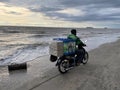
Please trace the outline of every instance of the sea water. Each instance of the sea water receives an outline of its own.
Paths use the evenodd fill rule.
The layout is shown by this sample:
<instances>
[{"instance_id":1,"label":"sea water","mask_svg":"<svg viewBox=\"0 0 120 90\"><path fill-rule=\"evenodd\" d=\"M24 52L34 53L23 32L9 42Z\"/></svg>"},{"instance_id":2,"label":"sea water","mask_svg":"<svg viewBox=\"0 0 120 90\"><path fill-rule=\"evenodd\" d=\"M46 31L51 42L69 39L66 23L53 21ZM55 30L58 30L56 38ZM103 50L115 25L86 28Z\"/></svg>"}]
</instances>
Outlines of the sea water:
<instances>
[{"instance_id":1,"label":"sea water","mask_svg":"<svg viewBox=\"0 0 120 90\"><path fill-rule=\"evenodd\" d=\"M67 36L70 32L70 30L60 29L62 30L58 32L57 30L52 31L51 29L50 33L48 29L48 31L45 32L47 33L42 34L24 33L0 33L0 65L7 65L13 63L21 63L29 61L34 60L40 56L49 55L49 45L53 38L66 38ZM81 39L82 41L86 43L87 47L85 47L87 51L89 51L96 48L105 43L112 42L116 41L120 36L120 30L113 30L115 29L107 30L96 29L98 30L93 29L95 30L78 30L77 36L78 35Z\"/></svg>"}]
</instances>

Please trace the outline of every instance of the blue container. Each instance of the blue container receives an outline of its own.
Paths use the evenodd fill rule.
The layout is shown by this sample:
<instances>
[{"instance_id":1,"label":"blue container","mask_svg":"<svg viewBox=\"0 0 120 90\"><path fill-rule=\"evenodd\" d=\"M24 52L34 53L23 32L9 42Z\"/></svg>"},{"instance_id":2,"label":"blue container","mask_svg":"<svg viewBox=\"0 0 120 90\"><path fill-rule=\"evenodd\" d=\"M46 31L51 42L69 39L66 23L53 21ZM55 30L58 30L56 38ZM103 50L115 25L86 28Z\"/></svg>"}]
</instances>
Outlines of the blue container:
<instances>
[{"instance_id":1,"label":"blue container","mask_svg":"<svg viewBox=\"0 0 120 90\"><path fill-rule=\"evenodd\" d=\"M64 45L63 44L64 52L63 54L66 55L70 55L75 54L76 47L75 49L76 45L75 47L75 40L64 38L55 38L52 40L62 41Z\"/></svg>"}]
</instances>

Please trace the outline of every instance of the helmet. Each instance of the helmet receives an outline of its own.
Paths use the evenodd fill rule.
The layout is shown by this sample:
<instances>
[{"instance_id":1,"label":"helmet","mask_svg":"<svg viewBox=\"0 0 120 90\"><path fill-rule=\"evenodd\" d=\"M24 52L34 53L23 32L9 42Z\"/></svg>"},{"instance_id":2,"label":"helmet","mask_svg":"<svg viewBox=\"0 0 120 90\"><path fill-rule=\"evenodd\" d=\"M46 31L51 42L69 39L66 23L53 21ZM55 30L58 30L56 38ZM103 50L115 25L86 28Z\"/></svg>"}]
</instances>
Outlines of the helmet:
<instances>
[{"instance_id":1,"label":"helmet","mask_svg":"<svg viewBox=\"0 0 120 90\"><path fill-rule=\"evenodd\" d=\"M76 35L76 29L72 29L71 32L72 34Z\"/></svg>"}]
</instances>

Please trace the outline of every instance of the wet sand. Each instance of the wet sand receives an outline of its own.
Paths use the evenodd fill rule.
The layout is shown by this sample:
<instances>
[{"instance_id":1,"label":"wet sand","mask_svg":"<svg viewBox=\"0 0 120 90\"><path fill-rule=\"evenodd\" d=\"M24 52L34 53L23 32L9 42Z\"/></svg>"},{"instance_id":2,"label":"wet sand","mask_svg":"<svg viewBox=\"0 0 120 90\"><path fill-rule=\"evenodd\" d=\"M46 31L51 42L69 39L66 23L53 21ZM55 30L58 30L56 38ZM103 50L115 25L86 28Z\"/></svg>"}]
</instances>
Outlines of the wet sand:
<instances>
[{"instance_id":1,"label":"wet sand","mask_svg":"<svg viewBox=\"0 0 120 90\"><path fill-rule=\"evenodd\" d=\"M11 73L7 72L0 73L0 90L119 90L120 88L120 40L119 40L116 42L105 44L89 52L89 57L90 55L89 62L85 65L81 65L71 70L67 73L63 75L58 72L57 67L55 67L55 63L51 63L49 60L49 55L47 56L37 58L37 59L30 62L28 62L28 67L27 72L18 71L14 72Z\"/></svg>"},{"instance_id":2,"label":"wet sand","mask_svg":"<svg viewBox=\"0 0 120 90\"><path fill-rule=\"evenodd\" d=\"M105 44L96 49L93 50L89 52L90 57L89 60L88 64L79 66L80 67L75 68L67 73L68 74L60 75L44 83L39 85L32 90L119 90L120 88L120 40L119 40L116 42Z\"/></svg>"}]
</instances>

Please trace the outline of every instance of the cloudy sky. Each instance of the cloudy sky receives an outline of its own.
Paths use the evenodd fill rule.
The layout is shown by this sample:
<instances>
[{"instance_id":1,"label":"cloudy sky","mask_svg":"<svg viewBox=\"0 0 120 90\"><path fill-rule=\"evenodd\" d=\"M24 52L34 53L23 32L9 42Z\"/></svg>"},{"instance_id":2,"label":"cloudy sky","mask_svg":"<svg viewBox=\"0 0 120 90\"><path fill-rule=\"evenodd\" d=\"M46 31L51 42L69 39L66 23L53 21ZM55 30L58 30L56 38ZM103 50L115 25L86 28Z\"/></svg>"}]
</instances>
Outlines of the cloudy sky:
<instances>
[{"instance_id":1,"label":"cloudy sky","mask_svg":"<svg viewBox=\"0 0 120 90\"><path fill-rule=\"evenodd\" d=\"M120 0L0 0L0 25L26 25L30 26L30 25L35 26L39 26L58 27L105 27L116 28L120 28Z\"/></svg>"}]
</instances>

